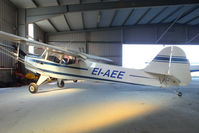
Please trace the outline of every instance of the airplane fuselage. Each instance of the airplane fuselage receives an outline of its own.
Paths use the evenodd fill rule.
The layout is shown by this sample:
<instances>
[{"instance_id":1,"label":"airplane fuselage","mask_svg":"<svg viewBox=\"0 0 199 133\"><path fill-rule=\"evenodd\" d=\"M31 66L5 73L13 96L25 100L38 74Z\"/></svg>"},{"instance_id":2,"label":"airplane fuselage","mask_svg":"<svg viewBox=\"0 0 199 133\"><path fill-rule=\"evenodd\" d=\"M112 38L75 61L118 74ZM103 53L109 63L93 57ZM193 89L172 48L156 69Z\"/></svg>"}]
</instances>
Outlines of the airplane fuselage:
<instances>
[{"instance_id":1,"label":"airplane fuselage","mask_svg":"<svg viewBox=\"0 0 199 133\"><path fill-rule=\"evenodd\" d=\"M65 64L57 63L34 56L26 56L25 59L26 62L32 66L26 65L26 68L34 72L49 76L50 77L60 79L65 79L80 80L82 79L99 81L108 82L125 83L143 85L148 85L162 87L166 87L170 85L174 86L178 86L175 83L167 81L164 78L166 77L160 75L152 74L146 72L142 69L138 70L136 69L132 69L124 68L119 66L104 64L102 63L92 62L88 60L84 61L85 60L79 60L78 63L74 64L67 65Z\"/></svg>"}]
</instances>

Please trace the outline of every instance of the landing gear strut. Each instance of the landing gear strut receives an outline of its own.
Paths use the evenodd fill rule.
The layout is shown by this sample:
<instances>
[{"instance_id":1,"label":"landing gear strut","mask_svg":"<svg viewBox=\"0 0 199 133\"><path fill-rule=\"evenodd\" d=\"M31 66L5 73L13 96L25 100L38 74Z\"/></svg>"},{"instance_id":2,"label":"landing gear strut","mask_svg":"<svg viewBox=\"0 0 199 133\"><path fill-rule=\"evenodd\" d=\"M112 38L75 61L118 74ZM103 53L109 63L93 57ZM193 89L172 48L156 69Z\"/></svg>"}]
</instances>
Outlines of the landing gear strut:
<instances>
[{"instance_id":1,"label":"landing gear strut","mask_svg":"<svg viewBox=\"0 0 199 133\"><path fill-rule=\"evenodd\" d=\"M57 85L59 88L63 88L64 86L64 81L62 80L58 81L60 80L57 81Z\"/></svg>"},{"instance_id":2,"label":"landing gear strut","mask_svg":"<svg viewBox=\"0 0 199 133\"><path fill-rule=\"evenodd\" d=\"M29 86L29 92L32 93L37 93L38 89L38 85L35 83L31 83Z\"/></svg>"}]
</instances>

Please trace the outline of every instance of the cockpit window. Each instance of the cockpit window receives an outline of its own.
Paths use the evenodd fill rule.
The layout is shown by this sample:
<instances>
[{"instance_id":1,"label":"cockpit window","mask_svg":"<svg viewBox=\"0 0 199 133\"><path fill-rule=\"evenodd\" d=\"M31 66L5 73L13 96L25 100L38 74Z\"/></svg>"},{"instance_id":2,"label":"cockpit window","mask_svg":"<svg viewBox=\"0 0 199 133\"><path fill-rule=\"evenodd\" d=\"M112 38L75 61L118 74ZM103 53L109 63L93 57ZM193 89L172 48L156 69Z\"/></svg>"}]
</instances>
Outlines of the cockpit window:
<instances>
[{"instance_id":1,"label":"cockpit window","mask_svg":"<svg viewBox=\"0 0 199 133\"><path fill-rule=\"evenodd\" d=\"M61 61L55 56L48 56L48 60L56 63L59 63Z\"/></svg>"},{"instance_id":2,"label":"cockpit window","mask_svg":"<svg viewBox=\"0 0 199 133\"><path fill-rule=\"evenodd\" d=\"M75 64L76 62L76 58L71 56L67 56L62 59L62 64Z\"/></svg>"}]
</instances>

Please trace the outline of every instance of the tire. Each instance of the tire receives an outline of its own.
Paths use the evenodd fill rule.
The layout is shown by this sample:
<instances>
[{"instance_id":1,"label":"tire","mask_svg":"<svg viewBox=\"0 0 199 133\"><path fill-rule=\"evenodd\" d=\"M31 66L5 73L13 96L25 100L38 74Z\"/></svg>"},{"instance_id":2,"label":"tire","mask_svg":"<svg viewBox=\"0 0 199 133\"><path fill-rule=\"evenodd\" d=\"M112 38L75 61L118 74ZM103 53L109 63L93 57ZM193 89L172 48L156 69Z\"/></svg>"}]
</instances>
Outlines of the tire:
<instances>
[{"instance_id":1,"label":"tire","mask_svg":"<svg viewBox=\"0 0 199 133\"><path fill-rule=\"evenodd\" d=\"M73 80L74 84L75 83L79 80Z\"/></svg>"},{"instance_id":2,"label":"tire","mask_svg":"<svg viewBox=\"0 0 199 133\"><path fill-rule=\"evenodd\" d=\"M182 92L178 92L178 96L181 97L182 96Z\"/></svg>"},{"instance_id":3,"label":"tire","mask_svg":"<svg viewBox=\"0 0 199 133\"><path fill-rule=\"evenodd\" d=\"M29 92L33 94L38 92L38 85L35 83L31 83L29 86Z\"/></svg>"},{"instance_id":4,"label":"tire","mask_svg":"<svg viewBox=\"0 0 199 133\"><path fill-rule=\"evenodd\" d=\"M59 88L63 88L64 86L64 81L62 79L61 82L57 81L57 85Z\"/></svg>"}]
</instances>

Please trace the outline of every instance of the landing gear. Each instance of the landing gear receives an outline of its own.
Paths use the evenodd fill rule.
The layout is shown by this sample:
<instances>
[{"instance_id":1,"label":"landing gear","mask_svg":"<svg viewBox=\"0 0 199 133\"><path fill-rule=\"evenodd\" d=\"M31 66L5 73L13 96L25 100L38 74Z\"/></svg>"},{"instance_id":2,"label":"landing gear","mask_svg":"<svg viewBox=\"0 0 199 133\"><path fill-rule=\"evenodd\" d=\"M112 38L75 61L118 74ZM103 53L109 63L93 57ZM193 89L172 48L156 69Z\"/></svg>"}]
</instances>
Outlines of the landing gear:
<instances>
[{"instance_id":1,"label":"landing gear","mask_svg":"<svg viewBox=\"0 0 199 133\"><path fill-rule=\"evenodd\" d=\"M73 80L74 84L75 83L79 80Z\"/></svg>"},{"instance_id":2,"label":"landing gear","mask_svg":"<svg viewBox=\"0 0 199 133\"><path fill-rule=\"evenodd\" d=\"M57 81L57 85L59 88L63 88L64 86L64 81L62 80L58 81L60 80Z\"/></svg>"},{"instance_id":3,"label":"landing gear","mask_svg":"<svg viewBox=\"0 0 199 133\"><path fill-rule=\"evenodd\" d=\"M46 81L48 78L49 80L49 76L40 75L39 79L38 79L37 83L31 83L29 86L29 92L32 93L37 93L38 91L38 89L39 85L40 85Z\"/></svg>"},{"instance_id":4,"label":"landing gear","mask_svg":"<svg viewBox=\"0 0 199 133\"><path fill-rule=\"evenodd\" d=\"M37 93L38 89L38 85L35 83L31 83L29 86L29 92L32 93Z\"/></svg>"},{"instance_id":5,"label":"landing gear","mask_svg":"<svg viewBox=\"0 0 199 133\"><path fill-rule=\"evenodd\" d=\"M177 92L177 94L180 98L182 96L182 92Z\"/></svg>"}]
</instances>

